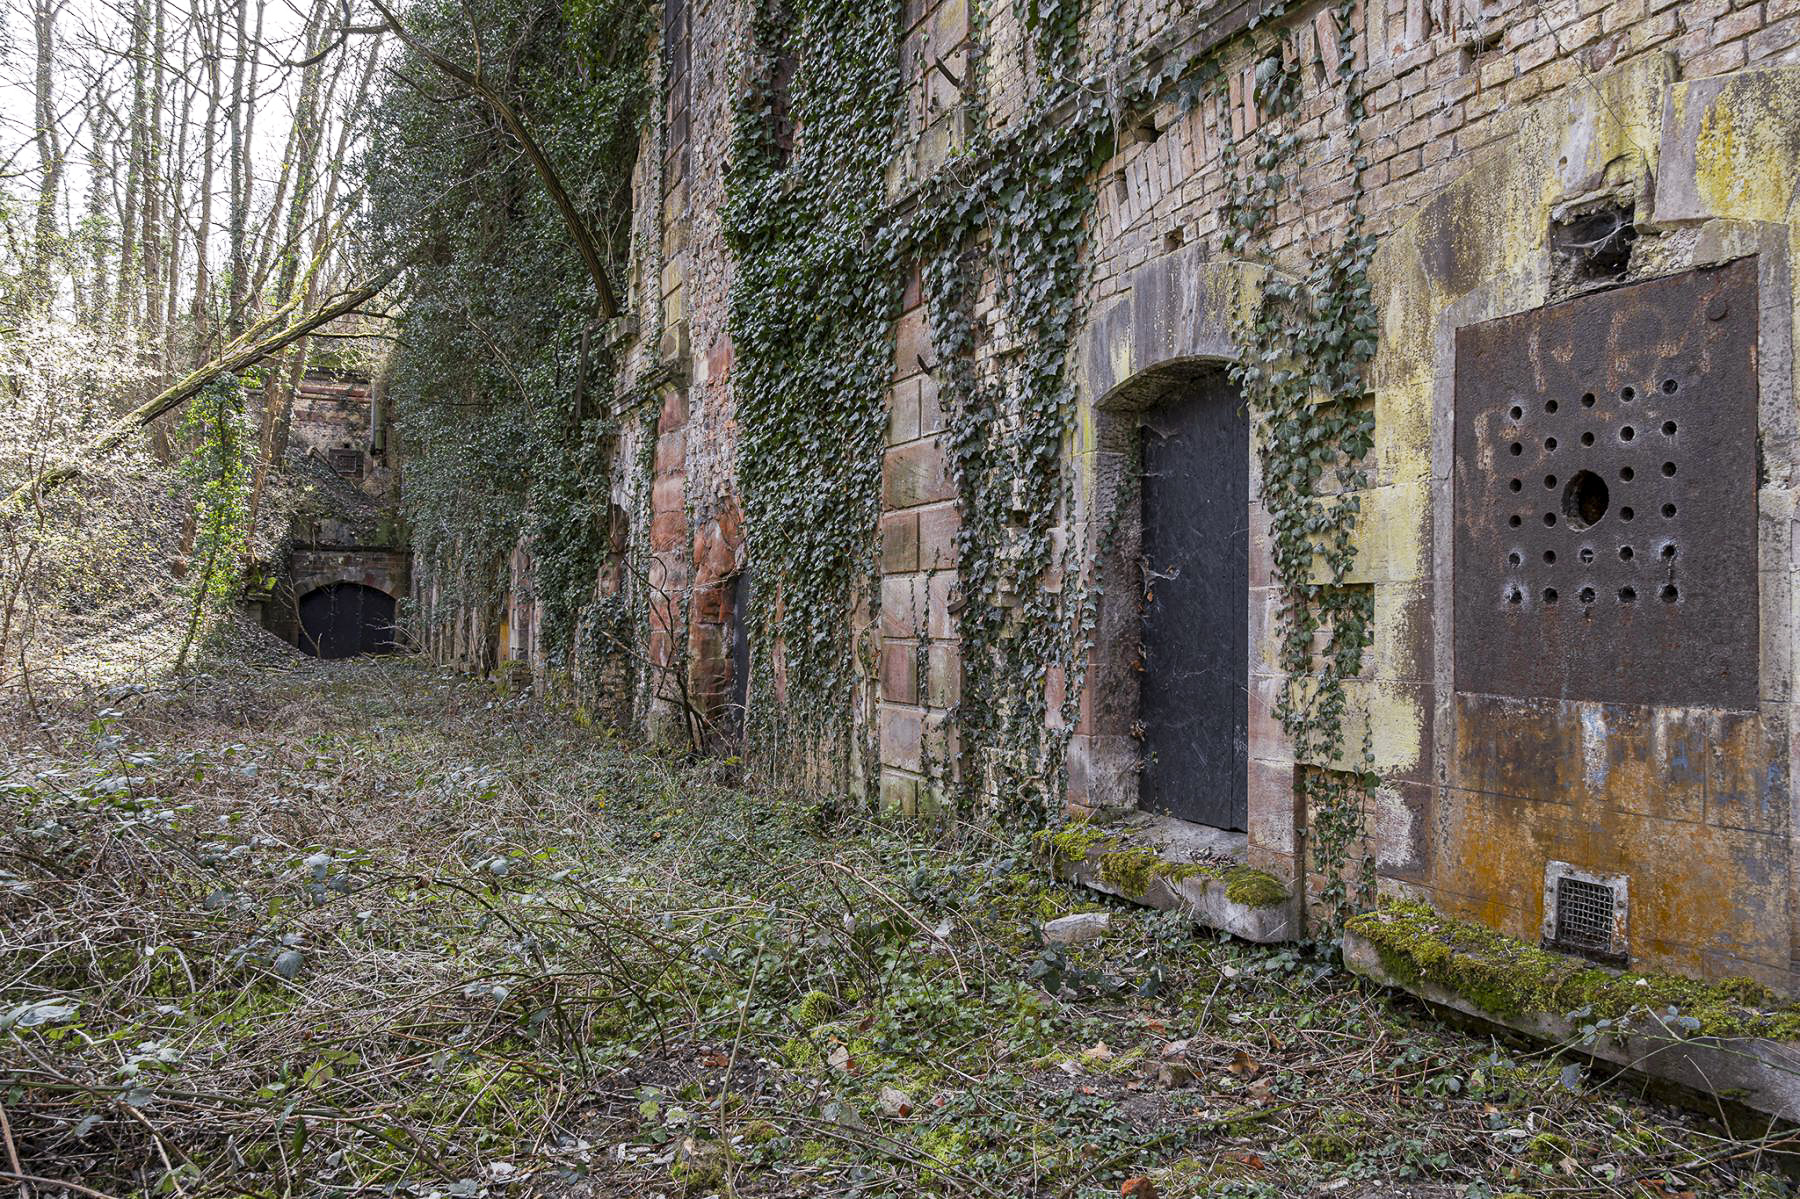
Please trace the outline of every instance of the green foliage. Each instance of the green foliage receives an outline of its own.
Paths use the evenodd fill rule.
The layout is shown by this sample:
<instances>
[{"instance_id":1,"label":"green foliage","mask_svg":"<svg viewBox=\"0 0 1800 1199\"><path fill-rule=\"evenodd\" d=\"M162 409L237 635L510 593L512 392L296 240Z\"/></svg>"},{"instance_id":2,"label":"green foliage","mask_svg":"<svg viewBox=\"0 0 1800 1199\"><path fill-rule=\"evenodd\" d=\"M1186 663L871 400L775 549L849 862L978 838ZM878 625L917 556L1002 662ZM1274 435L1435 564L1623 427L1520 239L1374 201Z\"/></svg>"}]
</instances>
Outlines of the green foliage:
<instances>
[{"instance_id":1,"label":"green foliage","mask_svg":"<svg viewBox=\"0 0 1800 1199\"><path fill-rule=\"evenodd\" d=\"M594 330L585 362L579 348L595 307L593 285L537 175L488 109L409 53L403 54L375 104L364 168L373 214L367 240L413 260L389 392L406 461L405 503L419 568L450 601L492 611L499 601L507 556L522 537L528 541L551 661L567 662L606 547L608 489L616 464L615 365L605 338ZM651 95L648 73L657 15L650 0L575 0L564 8L542 0L511 0L471 7L447 0L418 0L405 10L409 29L457 62L475 62L470 21L478 21L485 73L515 107L578 206L618 276L628 242L631 173Z\"/></svg>"},{"instance_id":2,"label":"green foliage","mask_svg":"<svg viewBox=\"0 0 1800 1199\"><path fill-rule=\"evenodd\" d=\"M193 537L189 561L188 590L191 603L187 626L177 654L176 671L183 671L206 610L224 611L237 600L249 547L249 503L257 448L254 431L244 413L245 387L239 379L221 374L189 402L176 435L177 442L191 446L177 470L183 489L193 504Z\"/></svg>"},{"instance_id":3,"label":"green foliage","mask_svg":"<svg viewBox=\"0 0 1800 1199\"><path fill-rule=\"evenodd\" d=\"M177 443L191 446L177 470L186 495L194 505L194 532L189 585L196 602L220 611L236 600L247 546L248 508L256 450L255 432L244 411L246 386L236 378L220 375L189 402L175 436Z\"/></svg>"},{"instance_id":4,"label":"green foliage","mask_svg":"<svg viewBox=\"0 0 1800 1199\"><path fill-rule=\"evenodd\" d=\"M752 680L753 743L777 766L776 746L815 746L845 770L857 652L871 666L869 647L852 646L851 615L860 601L872 606L887 395L900 277L893 232L880 223L901 98L896 42L901 6L893 0L847 6L822 0L761 0L753 9L751 58L737 110L727 177L726 237L736 259L729 322L735 357L732 383L739 434L737 474L756 579L749 635L758 654ZM770 655L779 645L787 682L784 705L777 697ZM791 51L798 59L785 97L776 88L780 61ZM784 107L799 131L790 153L777 120Z\"/></svg>"}]
</instances>

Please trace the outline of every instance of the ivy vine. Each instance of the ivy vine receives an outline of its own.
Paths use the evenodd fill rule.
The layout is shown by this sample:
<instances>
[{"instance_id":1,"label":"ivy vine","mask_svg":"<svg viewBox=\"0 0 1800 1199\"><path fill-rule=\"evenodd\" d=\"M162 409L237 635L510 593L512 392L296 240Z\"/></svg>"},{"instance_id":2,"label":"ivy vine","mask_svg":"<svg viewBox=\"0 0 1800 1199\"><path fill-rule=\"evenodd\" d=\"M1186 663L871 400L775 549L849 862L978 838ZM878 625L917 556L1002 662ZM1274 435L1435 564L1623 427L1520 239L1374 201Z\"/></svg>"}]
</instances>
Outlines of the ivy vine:
<instances>
[{"instance_id":1,"label":"ivy vine","mask_svg":"<svg viewBox=\"0 0 1800 1199\"><path fill-rule=\"evenodd\" d=\"M1236 337L1241 353L1229 372L1258 419L1262 501L1269 517L1274 581L1281 594L1278 662L1285 680L1276 709L1297 760L1295 784L1306 813L1310 866L1325 880L1321 898L1334 929L1370 896L1374 868L1364 848L1370 795L1378 782L1366 728L1360 746L1346 747L1347 683L1360 674L1373 623L1373 593L1348 582L1356 557L1355 533L1375 430L1365 371L1378 346L1378 323L1368 271L1375 245L1363 211L1362 90L1351 39L1352 0L1341 0L1334 12L1342 36L1337 62L1327 63L1343 108L1352 193L1345 227L1312 251L1304 278L1269 269L1254 308L1239 320ZM1247 102L1255 105L1258 123L1247 159L1229 134L1229 95L1219 90L1224 165L1234 184L1222 213L1226 249L1250 255L1262 248L1282 198L1294 192L1300 138L1293 128L1299 107L1301 62L1289 34L1283 30L1257 61Z\"/></svg>"},{"instance_id":2,"label":"ivy vine","mask_svg":"<svg viewBox=\"0 0 1800 1199\"><path fill-rule=\"evenodd\" d=\"M882 219L902 93L895 52L902 6L892 0L847 6L826 0L757 0L752 14L751 61L736 110L727 182L726 238L736 260L728 323L734 348L734 414L739 428L738 478L755 578L749 616L756 657L751 682L749 741L761 765L798 782L841 786L848 782L851 753L872 751L851 743L858 682L873 670L875 646L854 638L856 611L879 614L874 585L892 348L888 335L898 311L900 273L892 231Z\"/></svg>"}]
</instances>

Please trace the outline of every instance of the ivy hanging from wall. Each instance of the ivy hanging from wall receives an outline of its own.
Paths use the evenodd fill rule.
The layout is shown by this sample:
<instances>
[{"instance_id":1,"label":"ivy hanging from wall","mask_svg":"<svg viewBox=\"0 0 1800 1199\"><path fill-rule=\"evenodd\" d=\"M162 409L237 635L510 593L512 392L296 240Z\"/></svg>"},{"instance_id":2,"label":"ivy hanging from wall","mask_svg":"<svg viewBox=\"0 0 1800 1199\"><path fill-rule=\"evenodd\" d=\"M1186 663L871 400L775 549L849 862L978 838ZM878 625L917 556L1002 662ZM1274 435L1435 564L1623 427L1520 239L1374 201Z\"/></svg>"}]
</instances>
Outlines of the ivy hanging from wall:
<instances>
[{"instance_id":1,"label":"ivy hanging from wall","mask_svg":"<svg viewBox=\"0 0 1800 1199\"><path fill-rule=\"evenodd\" d=\"M1269 268L1254 308L1237 323L1240 356L1230 372L1257 417L1263 504L1269 518L1274 581L1281 594L1278 662L1285 679L1276 710L1297 761L1295 784L1307 818L1308 865L1324 879L1321 899L1335 929L1371 896L1374 869L1366 850L1366 815L1377 777L1366 727L1359 745L1345 744L1351 715L1347 684L1362 672L1364 650L1372 643L1372 591L1350 583L1361 492L1370 484L1365 460L1373 445L1374 421L1365 375L1378 346L1378 323L1368 271L1375 246L1363 213L1362 82L1350 37L1353 4L1343 0L1333 14L1343 34L1338 62L1326 64L1343 110L1351 193L1346 224L1311 253L1308 273L1297 278ZM1293 129L1301 100L1299 54L1284 32L1257 61L1247 102L1256 106L1259 122L1246 160L1222 118L1219 136L1233 189L1222 212L1227 251L1252 255L1262 248L1282 200L1294 196L1299 140ZM1220 88L1218 111L1230 114L1230 97Z\"/></svg>"},{"instance_id":2,"label":"ivy hanging from wall","mask_svg":"<svg viewBox=\"0 0 1800 1199\"><path fill-rule=\"evenodd\" d=\"M760 763L795 782L843 786L849 779L852 743L858 680L872 670L874 646L853 636L855 613L878 611L874 585L892 347L888 335L898 311L900 272L892 232L882 220L902 92L895 54L902 6L890 0L848 6L824 0L759 0L752 13L752 60L737 108L727 183L726 237L736 259L728 320L734 349L734 414L739 427L738 476L755 579L749 634L758 651L752 680L750 744Z\"/></svg>"},{"instance_id":3,"label":"ivy hanging from wall","mask_svg":"<svg viewBox=\"0 0 1800 1199\"><path fill-rule=\"evenodd\" d=\"M763 4L757 13L752 81L740 106L731 177L731 236L741 275L732 297L742 485L759 582L753 641L785 648L784 704L763 705L775 682L764 660L753 707L780 712L785 731L764 727L765 737L862 751L866 777L875 774L873 747L849 745L851 697L873 668L873 645L852 645L850 615L861 604L877 612L875 550L892 318L904 263L921 263L946 450L959 504L956 613L963 673L961 702L952 715L959 755L937 760L935 784L966 812L985 801L1000 814L1040 821L1057 807L1094 616L1081 548L1062 535L1072 511L1074 394L1068 375L1097 169L1114 145L1119 114L1149 109L1174 85L1190 109L1240 43L1167 67L1121 96L1079 77L1083 5L1077 0L1010 0L1032 44L1032 112L1000 139L986 123L987 67L978 54L962 96L970 142L897 206L898 223L884 224L885 169L895 154L894 12L825 24L819 6ZM1354 862L1373 776L1368 745L1346 749L1350 681L1360 672L1372 618L1370 592L1349 582L1373 423L1363 378L1377 332L1368 269L1373 244L1355 201L1348 222L1314 251L1301 278L1274 271L1236 331L1246 352L1231 373L1257 415L1263 484L1283 602L1279 662L1290 678L1278 711L1299 758L1331 769L1302 768L1297 783L1310 811L1312 866L1326 877L1326 901L1341 914L1369 878ZM1280 32L1254 71L1253 99L1265 117L1244 140L1219 132L1232 193L1223 209L1226 253L1265 259L1278 205L1294 188L1300 65ZM1347 39L1331 80L1345 118L1356 200L1361 198L1360 79ZM787 94L775 94L787 47L809 46ZM778 134L788 112L800 130L791 153ZM1002 318L997 332L976 319L992 298ZM983 7L970 6L976 42L982 42ZM1337 7L1338 29L1351 29L1347 2ZM1050 707L1059 675L1063 704Z\"/></svg>"}]
</instances>

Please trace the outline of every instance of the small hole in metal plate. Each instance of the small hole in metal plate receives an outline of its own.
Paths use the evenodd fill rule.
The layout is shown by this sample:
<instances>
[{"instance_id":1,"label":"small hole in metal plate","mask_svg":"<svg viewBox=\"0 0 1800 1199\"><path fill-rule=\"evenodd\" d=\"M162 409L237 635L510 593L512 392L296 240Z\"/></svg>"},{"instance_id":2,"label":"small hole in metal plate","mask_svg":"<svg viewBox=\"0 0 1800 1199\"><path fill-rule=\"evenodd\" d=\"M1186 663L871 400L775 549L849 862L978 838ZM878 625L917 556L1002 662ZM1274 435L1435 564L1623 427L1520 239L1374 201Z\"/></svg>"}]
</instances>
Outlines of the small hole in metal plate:
<instances>
[{"instance_id":1,"label":"small hole in metal plate","mask_svg":"<svg viewBox=\"0 0 1800 1199\"><path fill-rule=\"evenodd\" d=\"M1634 399L1636 394L1634 388L1627 386L1621 390L1621 400L1628 402Z\"/></svg>"},{"instance_id":2,"label":"small hole in metal plate","mask_svg":"<svg viewBox=\"0 0 1800 1199\"><path fill-rule=\"evenodd\" d=\"M1632 560L1634 556L1634 550L1630 545L1620 546L1618 553L1621 560L1628 561Z\"/></svg>"},{"instance_id":3,"label":"small hole in metal plate","mask_svg":"<svg viewBox=\"0 0 1800 1199\"><path fill-rule=\"evenodd\" d=\"M1547 512L1543 516L1543 521L1546 526L1554 526L1557 522L1556 514Z\"/></svg>"},{"instance_id":4,"label":"small hole in metal plate","mask_svg":"<svg viewBox=\"0 0 1800 1199\"><path fill-rule=\"evenodd\" d=\"M1548 564L1553 564L1556 560L1556 554L1554 550L1544 550L1542 557L1544 562Z\"/></svg>"},{"instance_id":5,"label":"small hole in metal plate","mask_svg":"<svg viewBox=\"0 0 1800 1199\"><path fill-rule=\"evenodd\" d=\"M1578 598L1582 604L1590 604L1594 602L1596 595L1595 589L1590 586L1582 588L1578 594Z\"/></svg>"},{"instance_id":6,"label":"small hole in metal plate","mask_svg":"<svg viewBox=\"0 0 1800 1199\"><path fill-rule=\"evenodd\" d=\"M1593 407L1596 402L1595 396L1591 393L1586 393L1581 397L1581 402L1584 407Z\"/></svg>"},{"instance_id":7,"label":"small hole in metal plate","mask_svg":"<svg viewBox=\"0 0 1800 1199\"><path fill-rule=\"evenodd\" d=\"M1665 462L1661 468L1662 474L1666 477L1673 477L1677 472L1677 467L1675 463L1671 462Z\"/></svg>"},{"instance_id":8,"label":"small hole in metal plate","mask_svg":"<svg viewBox=\"0 0 1800 1199\"><path fill-rule=\"evenodd\" d=\"M1584 564L1588 564L1593 562L1595 555L1591 547L1583 547L1578 554L1579 560Z\"/></svg>"},{"instance_id":9,"label":"small hole in metal plate","mask_svg":"<svg viewBox=\"0 0 1800 1199\"><path fill-rule=\"evenodd\" d=\"M1619 474L1620 479L1627 482L1631 481L1635 476L1633 468L1629 466L1625 466L1620 469Z\"/></svg>"},{"instance_id":10,"label":"small hole in metal plate","mask_svg":"<svg viewBox=\"0 0 1800 1199\"><path fill-rule=\"evenodd\" d=\"M1672 394L1676 392L1678 388L1678 383L1673 377L1663 380L1662 389L1665 394Z\"/></svg>"},{"instance_id":11,"label":"small hole in metal plate","mask_svg":"<svg viewBox=\"0 0 1800 1199\"><path fill-rule=\"evenodd\" d=\"M1558 410L1559 404L1554 398L1546 401L1544 406L1546 413L1554 414Z\"/></svg>"},{"instance_id":12,"label":"small hole in metal plate","mask_svg":"<svg viewBox=\"0 0 1800 1199\"><path fill-rule=\"evenodd\" d=\"M1512 455L1517 456L1522 454L1523 448L1522 444L1518 442L1514 442L1509 446L1509 451Z\"/></svg>"},{"instance_id":13,"label":"small hole in metal plate","mask_svg":"<svg viewBox=\"0 0 1800 1199\"><path fill-rule=\"evenodd\" d=\"M1625 521L1629 521L1634 518L1635 512L1633 508L1627 506L1620 509L1620 518Z\"/></svg>"},{"instance_id":14,"label":"small hole in metal plate","mask_svg":"<svg viewBox=\"0 0 1800 1199\"><path fill-rule=\"evenodd\" d=\"M1582 433L1580 440L1583 446L1593 446L1595 439L1594 434L1591 431Z\"/></svg>"},{"instance_id":15,"label":"small hole in metal plate","mask_svg":"<svg viewBox=\"0 0 1800 1199\"><path fill-rule=\"evenodd\" d=\"M1662 431L1666 436L1674 436L1677 432L1677 425L1675 421L1671 420L1663 422Z\"/></svg>"},{"instance_id":16,"label":"small hole in metal plate","mask_svg":"<svg viewBox=\"0 0 1800 1199\"><path fill-rule=\"evenodd\" d=\"M1666 518L1673 518L1677 513L1677 506L1672 503L1667 503L1662 506L1662 515Z\"/></svg>"},{"instance_id":17,"label":"small hole in metal plate","mask_svg":"<svg viewBox=\"0 0 1800 1199\"><path fill-rule=\"evenodd\" d=\"M1621 428L1620 433L1621 440L1628 442L1633 440L1635 436L1635 429L1629 425Z\"/></svg>"},{"instance_id":18,"label":"small hole in metal plate","mask_svg":"<svg viewBox=\"0 0 1800 1199\"><path fill-rule=\"evenodd\" d=\"M1522 491L1522 479L1515 478L1510 481L1509 486L1510 490L1516 493Z\"/></svg>"},{"instance_id":19,"label":"small hole in metal plate","mask_svg":"<svg viewBox=\"0 0 1800 1199\"><path fill-rule=\"evenodd\" d=\"M1546 588L1543 593L1543 600L1547 603L1556 603L1558 599L1558 594L1555 588Z\"/></svg>"},{"instance_id":20,"label":"small hole in metal plate","mask_svg":"<svg viewBox=\"0 0 1800 1199\"><path fill-rule=\"evenodd\" d=\"M1633 587L1627 586L1620 589L1618 596L1621 603L1628 604L1634 603L1637 597L1636 591Z\"/></svg>"},{"instance_id":21,"label":"small hole in metal plate","mask_svg":"<svg viewBox=\"0 0 1800 1199\"><path fill-rule=\"evenodd\" d=\"M1675 603L1679 598L1679 592L1677 588L1674 584L1667 584L1661 589L1660 598L1666 603Z\"/></svg>"}]
</instances>

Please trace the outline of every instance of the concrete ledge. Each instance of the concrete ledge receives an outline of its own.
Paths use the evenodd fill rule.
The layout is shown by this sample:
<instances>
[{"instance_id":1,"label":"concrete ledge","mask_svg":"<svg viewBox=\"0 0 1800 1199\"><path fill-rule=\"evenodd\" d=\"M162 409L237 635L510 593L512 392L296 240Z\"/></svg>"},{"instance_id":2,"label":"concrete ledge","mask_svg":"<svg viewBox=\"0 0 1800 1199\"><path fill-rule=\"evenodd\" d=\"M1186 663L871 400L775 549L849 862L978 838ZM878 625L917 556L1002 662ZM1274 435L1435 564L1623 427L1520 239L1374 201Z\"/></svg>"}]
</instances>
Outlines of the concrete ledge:
<instances>
[{"instance_id":1,"label":"concrete ledge","mask_svg":"<svg viewBox=\"0 0 1800 1199\"><path fill-rule=\"evenodd\" d=\"M1717 1096L1743 1108L1790 1121L1800 1121L1800 1042L1755 1036L1732 1037L1688 1035L1661 1013L1647 1009L1613 1022L1613 1026L1587 1044L1582 1043L1584 1021L1570 1020L1567 1015L1533 1011L1500 1016L1450 988L1422 979L1402 979L1389 970L1376 943L1353 929L1346 929L1343 940L1344 962L1353 972L1479 1022L1513 1031L1549 1044L1568 1044L1576 1054L1700 1094Z\"/></svg>"},{"instance_id":2,"label":"concrete ledge","mask_svg":"<svg viewBox=\"0 0 1800 1199\"><path fill-rule=\"evenodd\" d=\"M1243 865L1243 834L1224 833L1164 817L1142 816L1116 827L1079 824L1045 835L1057 878L1158 910L1182 912L1200 924L1259 944L1297 940L1301 928L1298 902L1276 879Z\"/></svg>"}]
</instances>

